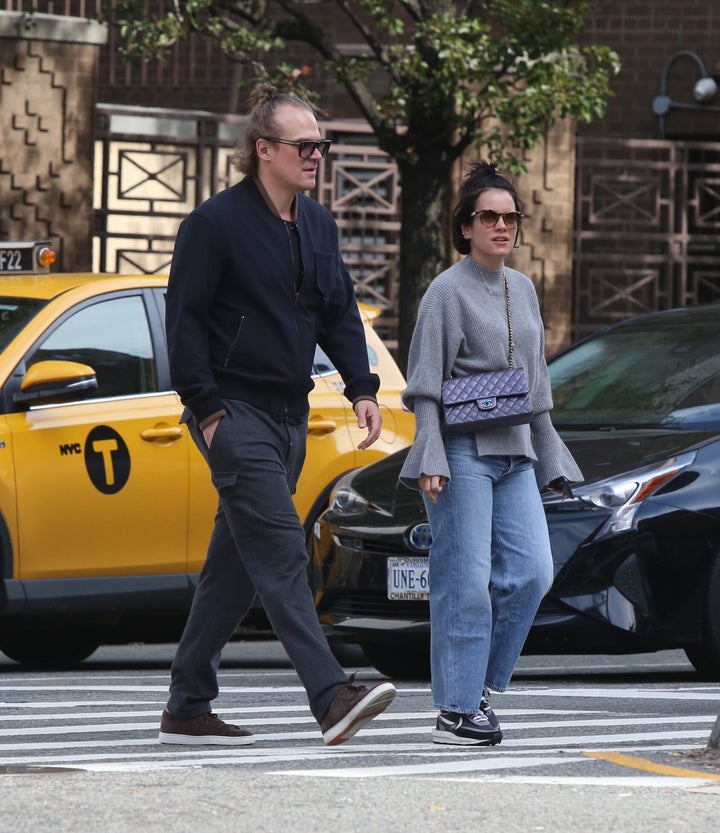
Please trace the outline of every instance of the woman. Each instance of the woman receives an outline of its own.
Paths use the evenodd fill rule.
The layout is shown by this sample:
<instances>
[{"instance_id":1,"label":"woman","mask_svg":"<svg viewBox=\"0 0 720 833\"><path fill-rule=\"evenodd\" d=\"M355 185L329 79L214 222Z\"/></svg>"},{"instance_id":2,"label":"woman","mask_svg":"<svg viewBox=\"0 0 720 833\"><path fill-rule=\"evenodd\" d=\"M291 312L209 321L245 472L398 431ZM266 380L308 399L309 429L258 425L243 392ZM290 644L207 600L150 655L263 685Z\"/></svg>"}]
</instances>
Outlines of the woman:
<instances>
[{"instance_id":1,"label":"woman","mask_svg":"<svg viewBox=\"0 0 720 833\"><path fill-rule=\"evenodd\" d=\"M533 283L522 273L505 267L505 258L516 243L523 216L521 203L513 184L498 172L496 165L482 162L474 164L463 182L451 222L454 247L466 257L433 279L421 303L409 353L408 384L403 399L416 416L416 437L400 476L403 483L422 492L433 538L430 561L431 660L433 699L440 712L432 736L435 743L472 745L500 743L503 735L488 701L490 691L505 691L542 597L552 585L553 563L539 486L565 491L583 476L550 422L551 390L544 354L544 331ZM512 341L515 366L526 369L533 406L530 423L472 433L448 434L442 429L441 388L444 379L507 368Z\"/></svg>"}]
</instances>

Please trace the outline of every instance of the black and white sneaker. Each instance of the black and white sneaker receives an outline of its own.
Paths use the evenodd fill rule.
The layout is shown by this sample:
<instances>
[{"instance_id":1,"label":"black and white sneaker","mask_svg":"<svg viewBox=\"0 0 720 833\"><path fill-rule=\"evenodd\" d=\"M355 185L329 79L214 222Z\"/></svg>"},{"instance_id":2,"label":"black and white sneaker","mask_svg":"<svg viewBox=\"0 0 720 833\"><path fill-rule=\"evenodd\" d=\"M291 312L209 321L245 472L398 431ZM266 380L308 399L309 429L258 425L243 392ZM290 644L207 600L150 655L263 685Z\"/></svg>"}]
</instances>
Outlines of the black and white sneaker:
<instances>
[{"instance_id":1,"label":"black and white sneaker","mask_svg":"<svg viewBox=\"0 0 720 833\"><path fill-rule=\"evenodd\" d=\"M459 745L494 745L500 743L502 739L502 733L498 727L493 727L486 716L482 711L474 715L469 715L452 712L441 711L437 719L435 728L432 733L433 743Z\"/></svg>"},{"instance_id":2,"label":"black and white sneaker","mask_svg":"<svg viewBox=\"0 0 720 833\"><path fill-rule=\"evenodd\" d=\"M487 688L483 688L481 700L479 706L479 711L483 713L492 727L499 730L499 720L491 707L489 701L490 693Z\"/></svg>"}]
</instances>

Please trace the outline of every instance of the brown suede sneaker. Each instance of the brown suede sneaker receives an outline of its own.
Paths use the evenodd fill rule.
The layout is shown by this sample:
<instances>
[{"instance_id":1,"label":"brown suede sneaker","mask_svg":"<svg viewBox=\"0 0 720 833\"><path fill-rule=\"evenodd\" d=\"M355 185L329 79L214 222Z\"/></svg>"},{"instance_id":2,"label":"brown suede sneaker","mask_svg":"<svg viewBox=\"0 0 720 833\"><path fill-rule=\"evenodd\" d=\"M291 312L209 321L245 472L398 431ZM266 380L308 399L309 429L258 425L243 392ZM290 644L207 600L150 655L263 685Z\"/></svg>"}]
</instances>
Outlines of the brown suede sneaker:
<instances>
[{"instance_id":1,"label":"brown suede sneaker","mask_svg":"<svg viewBox=\"0 0 720 833\"><path fill-rule=\"evenodd\" d=\"M381 683L368 687L354 683L354 673L349 679L348 683L339 687L323 720L321 726L324 741L326 745L339 745L350 739L363 725L386 709L394 699L397 689L390 683Z\"/></svg>"},{"instance_id":2,"label":"brown suede sneaker","mask_svg":"<svg viewBox=\"0 0 720 833\"><path fill-rule=\"evenodd\" d=\"M254 737L251 732L234 725L225 723L213 713L207 713L192 719L184 720L176 718L165 710L162 715L158 742L168 744L205 745L250 745L254 743Z\"/></svg>"}]
</instances>

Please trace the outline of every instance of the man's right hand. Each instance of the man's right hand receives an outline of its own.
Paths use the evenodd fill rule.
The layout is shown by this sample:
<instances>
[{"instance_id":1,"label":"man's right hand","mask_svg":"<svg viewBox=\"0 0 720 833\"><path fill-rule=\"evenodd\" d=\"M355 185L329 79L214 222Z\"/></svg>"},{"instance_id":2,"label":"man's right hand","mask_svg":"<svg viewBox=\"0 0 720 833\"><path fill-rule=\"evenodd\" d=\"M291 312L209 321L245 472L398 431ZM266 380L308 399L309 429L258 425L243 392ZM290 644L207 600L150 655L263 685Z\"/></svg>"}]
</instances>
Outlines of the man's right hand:
<instances>
[{"instance_id":1,"label":"man's right hand","mask_svg":"<svg viewBox=\"0 0 720 833\"><path fill-rule=\"evenodd\" d=\"M204 440L208 449L211 447L212 442L216 429L220 422L223 417L219 417L218 419L212 422L205 426L202 430Z\"/></svg>"}]
</instances>

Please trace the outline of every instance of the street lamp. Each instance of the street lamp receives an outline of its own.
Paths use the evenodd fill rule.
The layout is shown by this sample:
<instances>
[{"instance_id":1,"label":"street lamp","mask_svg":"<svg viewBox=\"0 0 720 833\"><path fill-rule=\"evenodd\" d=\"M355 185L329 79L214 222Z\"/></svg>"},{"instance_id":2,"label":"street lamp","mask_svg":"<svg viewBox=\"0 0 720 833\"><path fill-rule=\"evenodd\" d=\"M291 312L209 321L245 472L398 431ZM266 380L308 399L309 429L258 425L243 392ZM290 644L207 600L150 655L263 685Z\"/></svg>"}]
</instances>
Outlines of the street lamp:
<instances>
[{"instance_id":1,"label":"street lamp","mask_svg":"<svg viewBox=\"0 0 720 833\"><path fill-rule=\"evenodd\" d=\"M658 116L660 138L666 139L665 117L671 109L680 109L702 111L720 112L720 106L711 104L718 92L717 78L709 75L701 58L694 52L690 50L681 50L670 55L666 62L662 74L659 94L652 100L652 109L654 114ZM683 101L674 101L667 95L667 84L669 72L673 64L680 58L690 58L696 63L700 76L693 88L693 100Z\"/></svg>"}]
</instances>

